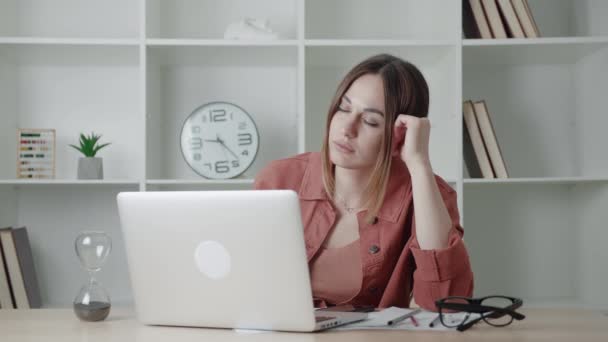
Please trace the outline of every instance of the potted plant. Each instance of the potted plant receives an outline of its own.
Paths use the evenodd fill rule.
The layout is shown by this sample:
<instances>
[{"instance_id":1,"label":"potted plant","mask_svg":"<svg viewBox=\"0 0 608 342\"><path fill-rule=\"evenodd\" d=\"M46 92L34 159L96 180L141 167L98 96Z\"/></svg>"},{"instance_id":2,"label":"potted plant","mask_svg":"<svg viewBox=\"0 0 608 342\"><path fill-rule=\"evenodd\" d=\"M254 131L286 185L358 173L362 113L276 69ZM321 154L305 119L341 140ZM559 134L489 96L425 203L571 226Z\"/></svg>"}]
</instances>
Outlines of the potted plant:
<instances>
[{"instance_id":1,"label":"potted plant","mask_svg":"<svg viewBox=\"0 0 608 342\"><path fill-rule=\"evenodd\" d=\"M97 135L93 132L88 136L81 133L80 136L80 146L69 144L74 148L82 153L84 156L79 159L78 166L78 179L103 179L103 169L102 158L95 157L99 150L111 144L109 143L97 144L102 135Z\"/></svg>"}]
</instances>

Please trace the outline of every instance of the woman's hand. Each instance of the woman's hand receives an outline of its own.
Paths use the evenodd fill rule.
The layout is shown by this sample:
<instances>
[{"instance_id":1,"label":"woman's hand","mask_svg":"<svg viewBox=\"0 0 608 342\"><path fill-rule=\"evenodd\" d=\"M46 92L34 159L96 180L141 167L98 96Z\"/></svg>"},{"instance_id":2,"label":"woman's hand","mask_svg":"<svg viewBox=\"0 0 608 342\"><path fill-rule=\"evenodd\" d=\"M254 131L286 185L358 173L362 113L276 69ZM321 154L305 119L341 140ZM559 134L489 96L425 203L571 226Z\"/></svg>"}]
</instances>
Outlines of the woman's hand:
<instances>
[{"instance_id":1,"label":"woman's hand","mask_svg":"<svg viewBox=\"0 0 608 342\"><path fill-rule=\"evenodd\" d=\"M411 172L421 168L430 167L429 148L430 126L430 121L425 117L421 118L405 114L400 114L395 121L393 136L392 152L394 156L399 155L410 171Z\"/></svg>"}]
</instances>

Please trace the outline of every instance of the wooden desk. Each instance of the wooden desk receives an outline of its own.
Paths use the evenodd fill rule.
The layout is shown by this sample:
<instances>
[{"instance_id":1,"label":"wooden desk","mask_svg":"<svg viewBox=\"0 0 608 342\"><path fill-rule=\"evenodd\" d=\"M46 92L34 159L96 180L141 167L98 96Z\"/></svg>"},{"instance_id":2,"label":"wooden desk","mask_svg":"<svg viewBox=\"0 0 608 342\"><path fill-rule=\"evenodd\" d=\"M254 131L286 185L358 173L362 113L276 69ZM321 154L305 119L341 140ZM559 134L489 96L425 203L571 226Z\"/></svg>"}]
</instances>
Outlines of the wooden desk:
<instances>
[{"instance_id":1,"label":"wooden desk","mask_svg":"<svg viewBox=\"0 0 608 342\"><path fill-rule=\"evenodd\" d=\"M329 341L370 341L379 342L415 340L420 341L495 341L574 341L608 341L608 314L604 312L579 310L536 309L522 310L528 317L523 321L515 322L510 326L503 328L494 328L482 323L463 333L457 332L368 331L358 331L307 333L280 333L276 332L248 333L236 332L232 330L172 327L145 326L136 321L132 310L114 308L107 320L102 322L88 323L79 321L70 309L9 310L0 310L0 340L9 342L34 341L58 341L65 342L76 341L99 342L122 341L143 341L147 342L160 341L178 342L185 341L288 341L306 342Z\"/></svg>"}]
</instances>

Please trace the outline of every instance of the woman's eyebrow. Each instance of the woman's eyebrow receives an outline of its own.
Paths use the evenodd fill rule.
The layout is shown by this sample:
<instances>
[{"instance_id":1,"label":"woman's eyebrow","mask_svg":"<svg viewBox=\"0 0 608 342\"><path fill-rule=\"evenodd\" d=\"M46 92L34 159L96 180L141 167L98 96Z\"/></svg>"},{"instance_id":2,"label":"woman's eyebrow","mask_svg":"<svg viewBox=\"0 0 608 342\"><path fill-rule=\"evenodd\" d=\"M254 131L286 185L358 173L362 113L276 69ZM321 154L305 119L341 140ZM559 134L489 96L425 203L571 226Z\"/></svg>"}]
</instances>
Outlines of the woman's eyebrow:
<instances>
[{"instance_id":1,"label":"woman's eyebrow","mask_svg":"<svg viewBox=\"0 0 608 342\"><path fill-rule=\"evenodd\" d=\"M364 108L364 111L367 112L376 113L384 117L384 113L381 111L377 109L373 108ZM352 103L350 99L349 99L347 95L343 95L343 99L347 101L348 103Z\"/></svg>"}]
</instances>

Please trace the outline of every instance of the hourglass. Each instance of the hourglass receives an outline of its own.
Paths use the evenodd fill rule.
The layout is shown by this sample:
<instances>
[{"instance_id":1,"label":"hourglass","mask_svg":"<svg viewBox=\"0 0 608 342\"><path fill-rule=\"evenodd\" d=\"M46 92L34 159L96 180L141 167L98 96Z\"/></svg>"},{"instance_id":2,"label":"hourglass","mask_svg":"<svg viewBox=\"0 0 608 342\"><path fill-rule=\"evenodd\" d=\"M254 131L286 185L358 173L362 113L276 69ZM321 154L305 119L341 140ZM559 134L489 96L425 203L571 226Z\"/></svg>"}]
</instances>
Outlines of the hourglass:
<instances>
[{"instance_id":1,"label":"hourglass","mask_svg":"<svg viewBox=\"0 0 608 342\"><path fill-rule=\"evenodd\" d=\"M74 300L73 307L75 313L78 318L84 321L100 321L105 319L109 314L111 305L109 296L106 291L102 286L95 278L95 274L100 270L111 250L111 240L109 236L103 232L91 231L87 231L79 234L75 241L75 251L82 265L89 273L89 282L82 287Z\"/></svg>"}]
</instances>

